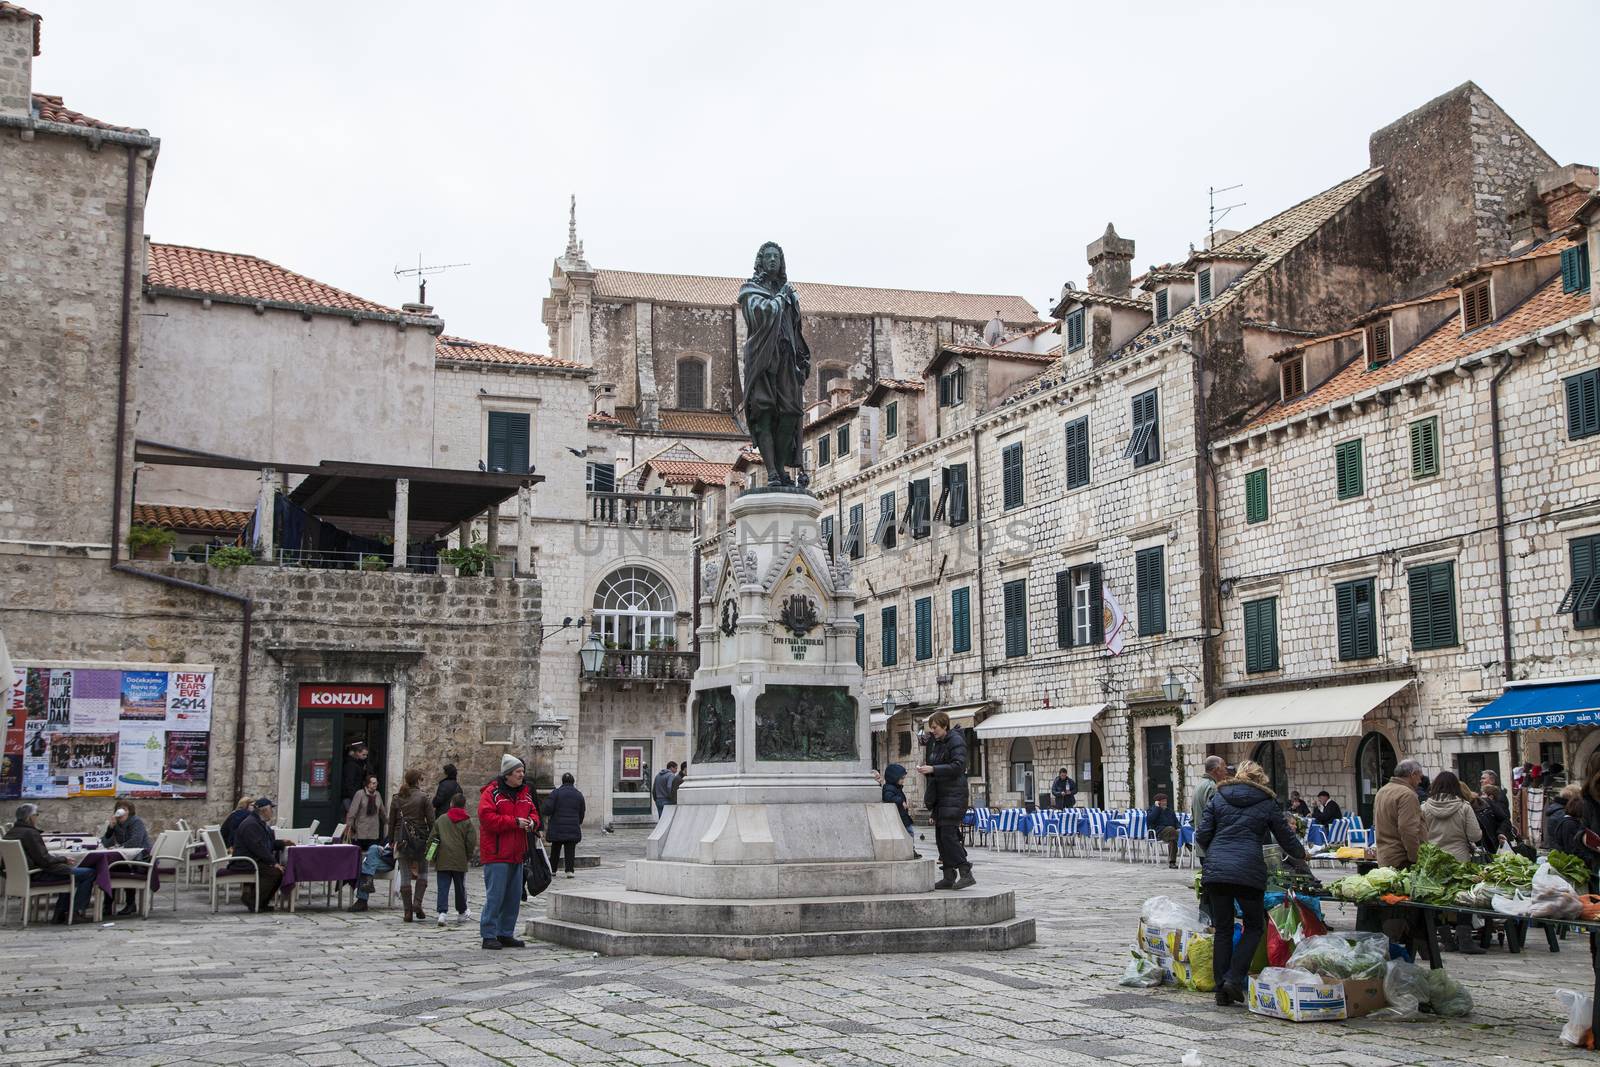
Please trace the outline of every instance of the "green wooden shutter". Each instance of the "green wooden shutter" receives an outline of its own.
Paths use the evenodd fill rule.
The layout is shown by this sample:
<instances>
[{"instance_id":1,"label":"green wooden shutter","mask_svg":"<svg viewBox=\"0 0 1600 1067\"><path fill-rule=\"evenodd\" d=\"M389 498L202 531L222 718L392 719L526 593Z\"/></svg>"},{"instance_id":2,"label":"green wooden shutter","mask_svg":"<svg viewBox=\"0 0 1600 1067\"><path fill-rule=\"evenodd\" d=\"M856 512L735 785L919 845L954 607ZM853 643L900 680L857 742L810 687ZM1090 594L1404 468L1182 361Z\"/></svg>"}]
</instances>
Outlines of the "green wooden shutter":
<instances>
[{"instance_id":1,"label":"green wooden shutter","mask_svg":"<svg viewBox=\"0 0 1600 1067\"><path fill-rule=\"evenodd\" d=\"M1564 293L1574 293L1588 289L1590 285L1590 277L1587 245L1578 245L1564 250L1561 254L1561 270Z\"/></svg>"},{"instance_id":2,"label":"green wooden shutter","mask_svg":"<svg viewBox=\"0 0 1600 1067\"><path fill-rule=\"evenodd\" d=\"M952 527L966 523L968 518L967 469L965 464L958 464L947 469L950 498L948 504L949 523Z\"/></svg>"},{"instance_id":3,"label":"green wooden shutter","mask_svg":"<svg viewBox=\"0 0 1600 1067\"><path fill-rule=\"evenodd\" d=\"M1067 424L1065 432L1067 489L1073 489L1088 484L1090 480L1090 469L1088 439L1088 418L1084 417Z\"/></svg>"},{"instance_id":4,"label":"green wooden shutter","mask_svg":"<svg viewBox=\"0 0 1600 1067\"><path fill-rule=\"evenodd\" d=\"M825 433L816 441L817 455L816 462L818 466L828 465L831 461L831 437Z\"/></svg>"},{"instance_id":5,"label":"green wooden shutter","mask_svg":"<svg viewBox=\"0 0 1600 1067\"><path fill-rule=\"evenodd\" d=\"M1067 345L1068 351L1077 351L1085 345L1085 312L1081 309L1077 309L1069 314L1066 321L1067 333Z\"/></svg>"},{"instance_id":6,"label":"green wooden shutter","mask_svg":"<svg viewBox=\"0 0 1600 1067\"><path fill-rule=\"evenodd\" d=\"M1072 603L1071 570L1058 571L1055 577L1055 586L1058 648L1067 648L1072 646Z\"/></svg>"},{"instance_id":7,"label":"green wooden shutter","mask_svg":"<svg viewBox=\"0 0 1600 1067\"><path fill-rule=\"evenodd\" d=\"M1210 300L1212 295L1213 278L1211 268L1206 268L1197 273L1197 289L1198 295L1197 299L1199 303L1204 303Z\"/></svg>"},{"instance_id":8,"label":"green wooden shutter","mask_svg":"<svg viewBox=\"0 0 1600 1067\"><path fill-rule=\"evenodd\" d=\"M1343 500L1360 496L1363 492L1362 443L1360 439L1340 443L1336 448L1336 478L1338 499Z\"/></svg>"},{"instance_id":9,"label":"green wooden shutter","mask_svg":"<svg viewBox=\"0 0 1600 1067\"><path fill-rule=\"evenodd\" d=\"M1091 643L1095 646L1103 645L1105 640L1104 628L1105 618L1105 606L1103 592L1102 566L1098 563L1089 564L1090 588L1089 592L1090 634Z\"/></svg>"},{"instance_id":10,"label":"green wooden shutter","mask_svg":"<svg viewBox=\"0 0 1600 1067\"><path fill-rule=\"evenodd\" d=\"M1439 472L1438 421L1436 417L1420 420L1411 424L1409 428L1411 459L1411 471L1413 478L1431 477Z\"/></svg>"},{"instance_id":11,"label":"green wooden shutter","mask_svg":"<svg viewBox=\"0 0 1600 1067\"><path fill-rule=\"evenodd\" d=\"M1021 442L1005 446L1002 455L1003 481L1003 505L1006 510L1020 506L1023 502L1023 454Z\"/></svg>"},{"instance_id":12,"label":"green wooden shutter","mask_svg":"<svg viewBox=\"0 0 1600 1067\"><path fill-rule=\"evenodd\" d=\"M1244 606L1246 660L1246 671L1252 673L1277 669L1276 598L1267 598L1247 603Z\"/></svg>"},{"instance_id":13,"label":"green wooden shutter","mask_svg":"<svg viewBox=\"0 0 1600 1067\"><path fill-rule=\"evenodd\" d=\"M1004 584L1003 591L1004 619L1006 654L1008 658L1025 655L1027 650L1026 607L1026 579L1018 579Z\"/></svg>"},{"instance_id":14,"label":"green wooden shutter","mask_svg":"<svg viewBox=\"0 0 1600 1067\"><path fill-rule=\"evenodd\" d=\"M1455 601L1453 563L1445 562L1413 568L1407 572L1412 646L1417 650L1444 648L1456 644Z\"/></svg>"},{"instance_id":15,"label":"green wooden shutter","mask_svg":"<svg viewBox=\"0 0 1600 1067\"><path fill-rule=\"evenodd\" d=\"M1247 523L1256 523L1264 521L1268 516L1268 476L1267 469L1263 468L1246 474L1246 498Z\"/></svg>"},{"instance_id":16,"label":"green wooden shutter","mask_svg":"<svg viewBox=\"0 0 1600 1067\"><path fill-rule=\"evenodd\" d=\"M1159 547L1142 550L1136 554L1136 573L1138 633L1141 637L1164 633L1166 629L1165 609L1166 605L1163 566L1164 549Z\"/></svg>"},{"instance_id":17,"label":"green wooden shutter","mask_svg":"<svg viewBox=\"0 0 1600 1067\"><path fill-rule=\"evenodd\" d=\"M893 606L888 606L881 609L881 662L883 666L891 666L897 663L897 608Z\"/></svg>"},{"instance_id":18,"label":"green wooden shutter","mask_svg":"<svg viewBox=\"0 0 1600 1067\"><path fill-rule=\"evenodd\" d=\"M865 639L864 614L855 614L855 619L857 630L855 641L855 657L858 667L864 669L865 665L864 659Z\"/></svg>"},{"instance_id":19,"label":"green wooden shutter","mask_svg":"<svg viewBox=\"0 0 1600 1067\"><path fill-rule=\"evenodd\" d=\"M932 635L931 598L924 597L916 600L914 604L915 650L915 658L919 661L926 660L932 657Z\"/></svg>"},{"instance_id":20,"label":"green wooden shutter","mask_svg":"<svg viewBox=\"0 0 1600 1067\"><path fill-rule=\"evenodd\" d=\"M488 455L485 463L489 470L521 474L527 472L529 465L529 417L527 413L504 412L490 412L488 418Z\"/></svg>"},{"instance_id":21,"label":"green wooden shutter","mask_svg":"<svg viewBox=\"0 0 1600 1067\"><path fill-rule=\"evenodd\" d=\"M501 412L489 412L488 417L487 454L485 461L489 472L508 470L509 456L508 442L509 438L508 414Z\"/></svg>"},{"instance_id":22,"label":"green wooden shutter","mask_svg":"<svg viewBox=\"0 0 1600 1067\"><path fill-rule=\"evenodd\" d=\"M819 523L819 534L821 543L830 556L834 554L834 520L832 516L823 516Z\"/></svg>"},{"instance_id":23,"label":"green wooden shutter","mask_svg":"<svg viewBox=\"0 0 1600 1067\"><path fill-rule=\"evenodd\" d=\"M885 407L885 417L886 423L885 434L886 438L892 438L896 436L898 431L898 402L892 402Z\"/></svg>"},{"instance_id":24,"label":"green wooden shutter","mask_svg":"<svg viewBox=\"0 0 1600 1067\"><path fill-rule=\"evenodd\" d=\"M1600 433L1600 371L1589 371L1565 379L1569 439L1577 439Z\"/></svg>"},{"instance_id":25,"label":"green wooden shutter","mask_svg":"<svg viewBox=\"0 0 1600 1067\"><path fill-rule=\"evenodd\" d=\"M1375 592L1373 580L1369 580L1362 582L1354 583L1353 600L1353 618L1355 634L1355 658L1368 658L1376 654Z\"/></svg>"},{"instance_id":26,"label":"green wooden shutter","mask_svg":"<svg viewBox=\"0 0 1600 1067\"><path fill-rule=\"evenodd\" d=\"M971 650L970 631L970 591L968 586L952 590L952 650L957 653L965 653Z\"/></svg>"}]
</instances>

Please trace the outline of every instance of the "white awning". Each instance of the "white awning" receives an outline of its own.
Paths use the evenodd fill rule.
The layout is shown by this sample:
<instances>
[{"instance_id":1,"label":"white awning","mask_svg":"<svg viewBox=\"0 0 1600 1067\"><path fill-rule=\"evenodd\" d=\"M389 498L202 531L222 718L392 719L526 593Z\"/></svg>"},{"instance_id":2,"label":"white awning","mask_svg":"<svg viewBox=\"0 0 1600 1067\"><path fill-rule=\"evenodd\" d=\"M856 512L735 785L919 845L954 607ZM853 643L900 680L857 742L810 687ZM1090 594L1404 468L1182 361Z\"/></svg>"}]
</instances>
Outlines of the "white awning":
<instances>
[{"instance_id":1,"label":"white awning","mask_svg":"<svg viewBox=\"0 0 1600 1067\"><path fill-rule=\"evenodd\" d=\"M1004 712L990 717L976 726L976 734L983 739L1075 735L1090 732L1093 721L1108 706L1103 702L1080 706L1050 707L1018 712Z\"/></svg>"},{"instance_id":2,"label":"white awning","mask_svg":"<svg viewBox=\"0 0 1600 1067\"><path fill-rule=\"evenodd\" d=\"M886 732L889 716L885 714L875 712L870 714L871 732Z\"/></svg>"},{"instance_id":3,"label":"white awning","mask_svg":"<svg viewBox=\"0 0 1600 1067\"><path fill-rule=\"evenodd\" d=\"M1284 692L1250 694L1226 698L1209 705L1192 718L1175 728L1180 741L1195 743L1222 743L1355 736L1361 733L1364 716L1411 683L1410 679L1356 685L1313 688Z\"/></svg>"}]
</instances>

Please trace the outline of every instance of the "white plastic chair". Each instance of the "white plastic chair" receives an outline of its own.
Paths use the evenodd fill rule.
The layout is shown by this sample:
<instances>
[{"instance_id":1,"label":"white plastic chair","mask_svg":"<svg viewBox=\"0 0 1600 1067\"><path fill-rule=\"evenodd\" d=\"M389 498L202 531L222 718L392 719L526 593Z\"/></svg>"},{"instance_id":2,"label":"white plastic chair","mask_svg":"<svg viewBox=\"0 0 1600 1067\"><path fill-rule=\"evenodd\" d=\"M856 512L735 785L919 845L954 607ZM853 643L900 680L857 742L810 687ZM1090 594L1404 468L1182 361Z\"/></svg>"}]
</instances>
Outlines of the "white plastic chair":
<instances>
[{"instance_id":1,"label":"white plastic chair","mask_svg":"<svg viewBox=\"0 0 1600 1067\"><path fill-rule=\"evenodd\" d=\"M0 923L9 917L9 901L14 898L22 900L22 928L28 925L30 908L36 900L53 898L62 892L73 895L76 883L70 875L64 886L60 883L34 885L33 876L39 871L28 868L25 851L20 841L0 838L0 863L4 868L3 878L0 878ZM76 912L70 900L66 918L70 926Z\"/></svg>"},{"instance_id":2,"label":"white plastic chair","mask_svg":"<svg viewBox=\"0 0 1600 1067\"><path fill-rule=\"evenodd\" d=\"M255 861L247 857L231 857L221 839L220 830L208 828L203 832L208 852L207 866L211 889L211 899L213 914L218 910L217 889L222 886L224 902L228 894L228 888L234 885L250 885L255 889L252 911L258 911L261 903L259 870ZM249 871L228 871L228 866L235 861L249 864Z\"/></svg>"},{"instance_id":3,"label":"white plastic chair","mask_svg":"<svg viewBox=\"0 0 1600 1067\"><path fill-rule=\"evenodd\" d=\"M347 823L341 822L336 825L330 839L334 843L338 843L342 842Z\"/></svg>"}]
</instances>

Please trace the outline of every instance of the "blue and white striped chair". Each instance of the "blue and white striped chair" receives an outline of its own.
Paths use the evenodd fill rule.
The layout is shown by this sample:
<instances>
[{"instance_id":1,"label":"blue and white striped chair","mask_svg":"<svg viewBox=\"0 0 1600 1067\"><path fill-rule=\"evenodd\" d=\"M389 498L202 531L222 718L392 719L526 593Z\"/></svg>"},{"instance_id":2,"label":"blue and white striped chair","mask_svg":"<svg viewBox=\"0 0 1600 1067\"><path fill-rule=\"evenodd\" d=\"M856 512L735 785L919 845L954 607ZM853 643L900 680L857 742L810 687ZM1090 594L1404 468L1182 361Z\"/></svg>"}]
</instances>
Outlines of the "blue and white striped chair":
<instances>
[{"instance_id":1,"label":"blue and white striped chair","mask_svg":"<svg viewBox=\"0 0 1600 1067\"><path fill-rule=\"evenodd\" d=\"M993 833L999 847L1005 850L1015 850L1017 846L1017 838L1020 831L1021 818L1025 813L1022 809L1013 808L996 811L993 828Z\"/></svg>"},{"instance_id":2,"label":"blue and white striped chair","mask_svg":"<svg viewBox=\"0 0 1600 1067\"><path fill-rule=\"evenodd\" d=\"M976 807L974 811L975 821L973 830L975 844L979 846L989 846L993 831L993 813L989 807Z\"/></svg>"},{"instance_id":3,"label":"blue and white striped chair","mask_svg":"<svg viewBox=\"0 0 1600 1067\"><path fill-rule=\"evenodd\" d=\"M1192 869L1197 865L1196 829L1188 819L1180 829L1179 850L1179 863Z\"/></svg>"},{"instance_id":4,"label":"blue and white striped chair","mask_svg":"<svg viewBox=\"0 0 1600 1067\"><path fill-rule=\"evenodd\" d=\"M1352 845L1359 845L1365 847L1371 847L1375 845L1375 831L1364 827L1363 821L1359 815L1347 815L1342 821L1346 824L1345 841Z\"/></svg>"}]
</instances>

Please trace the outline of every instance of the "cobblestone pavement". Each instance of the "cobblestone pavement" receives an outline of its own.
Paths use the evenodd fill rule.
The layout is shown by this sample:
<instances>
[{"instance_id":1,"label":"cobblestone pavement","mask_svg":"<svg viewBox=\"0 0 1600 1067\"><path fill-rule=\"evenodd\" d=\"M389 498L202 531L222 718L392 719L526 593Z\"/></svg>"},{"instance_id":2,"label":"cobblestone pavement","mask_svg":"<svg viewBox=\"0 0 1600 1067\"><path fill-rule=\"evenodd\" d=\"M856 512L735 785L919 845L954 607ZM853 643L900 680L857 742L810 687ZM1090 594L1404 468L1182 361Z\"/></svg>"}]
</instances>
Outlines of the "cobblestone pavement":
<instances>
[{"instance_id":1,"label":"cobblestone pavement","mask_svg":"<svg viewBox=\"0 0 1600 1067\"><path fill-rule=\"evenodd\" d=\"M1590 988L1586 945L1572 937L1557 956L1535 942L1523 956L1445 957L1478 1002L1471 1019L1294 1024L1215 1007L1208 995L1116 986L1141 900L1160 891L1179 892L1191 873L1144 865L976 851L980 884L1015 888L1020 912L1038 919L1038 945L1008 953L859 957L736 963L688 958L603 958L542 944L492 954L479 949L475 926L408 925L383 908L360 916L319 909L253 917L234 904L213 917L199 889L183 888L176 916L165 888L152 918L84 928L6 926L0 933L0 1063L317 1065L694 1063L715 1067L739 1065L981 1063L1010 1064L1177 1064L1186 1050L1199 1049L1206 1064L1313 1065L1600 1063L1558 1043L1557 987ZM632 832L585 842L604 866L579 873L583 882L615 884L624 858L642 853L643 834ZM475 911L482 878L469 876Z\"/></svg>"}]
</instances>

